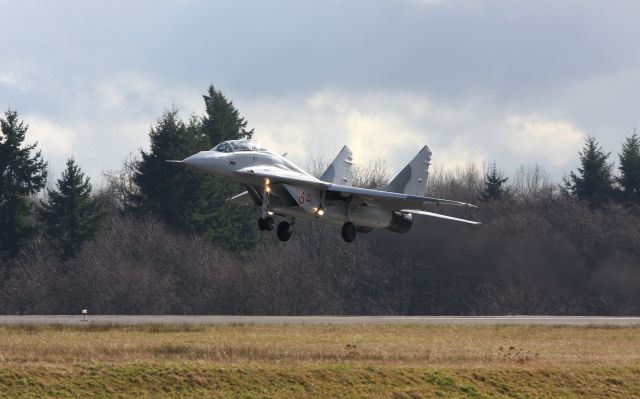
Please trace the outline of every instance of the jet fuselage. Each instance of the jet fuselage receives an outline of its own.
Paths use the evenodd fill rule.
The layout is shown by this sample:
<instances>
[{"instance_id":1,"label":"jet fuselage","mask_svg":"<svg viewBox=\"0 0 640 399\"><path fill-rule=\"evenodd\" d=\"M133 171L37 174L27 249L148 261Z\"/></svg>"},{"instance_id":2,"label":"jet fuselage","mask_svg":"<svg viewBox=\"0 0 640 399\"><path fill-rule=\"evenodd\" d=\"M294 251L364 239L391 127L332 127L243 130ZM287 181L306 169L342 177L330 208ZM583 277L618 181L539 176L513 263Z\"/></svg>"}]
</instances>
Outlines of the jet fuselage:
<instances>
[{"instance_id":1,"label":"jet fuselage","mask_svg":"<svg viewBox=\"0 0 640 399\"><path fill-rule=\"evenodd\" d=\"M286 241L291 237L293 225L297 217L328 224L342 226L342 236L345 241L352 242L358 233L384 228L401 234L410 230L414 214L473 224L479 223L427 211L423 207L442 204L474 207L472 205L456 201L436 198L426 196L428 172L432 153L426 145L400 173L385 186L377 189L367 189L352 186L352 164L351 151L346 145L319 179L308 173L284 157L249 140L231 140L220 143L210 151L202 151L179 162L218 176L231 179L244 185L247 191L227 200L239 204L253 204L260 208L259 229L269 231L274 228L274 215L285 218L278 226L277 231L279 240Z\"/></svg>"}]
</instances>

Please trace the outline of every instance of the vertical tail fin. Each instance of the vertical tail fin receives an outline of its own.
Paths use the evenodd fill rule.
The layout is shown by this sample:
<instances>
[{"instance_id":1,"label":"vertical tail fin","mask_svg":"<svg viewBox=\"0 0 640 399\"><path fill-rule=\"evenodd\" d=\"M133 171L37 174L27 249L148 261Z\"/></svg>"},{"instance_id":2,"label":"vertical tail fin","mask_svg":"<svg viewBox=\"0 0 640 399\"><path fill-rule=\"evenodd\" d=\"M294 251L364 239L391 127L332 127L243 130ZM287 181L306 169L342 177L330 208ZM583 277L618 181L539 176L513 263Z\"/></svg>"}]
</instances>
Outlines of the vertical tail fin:
<instances>
[{"instance_id":1,"label":"vertical tail fin","mask_svg":"<svg viewBox=\"0 0 640 399\"><path fill-rule=\"evenodd\" d=\"M428 170L430 163L432 153L428 146L424 146L420 152L407 164L389 184L381 188L382 190L392 192L414 195L425 196L426 194L429 174Z\"/></svg>"},{"instance_id":2,"label":"vertical tail fin","mask_svg":"<svg viewBox=\"0 0 640 399\"><path fill-rule=\"evenodd\" d=\"M345 145L334 160L320 178L323 181L346 186L351 186L353 177L352 168L353 163L352 158L352 151Z\"/></svg>"}]
</instances>

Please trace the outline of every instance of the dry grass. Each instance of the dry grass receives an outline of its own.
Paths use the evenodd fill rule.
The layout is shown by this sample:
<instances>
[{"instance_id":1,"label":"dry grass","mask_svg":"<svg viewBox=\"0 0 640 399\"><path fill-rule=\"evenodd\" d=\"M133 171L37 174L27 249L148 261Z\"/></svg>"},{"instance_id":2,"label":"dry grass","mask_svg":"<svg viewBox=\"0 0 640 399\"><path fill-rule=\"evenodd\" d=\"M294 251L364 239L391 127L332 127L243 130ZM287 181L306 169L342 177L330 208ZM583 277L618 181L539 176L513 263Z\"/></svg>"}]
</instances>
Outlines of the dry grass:
<instances>
[{"instance_id":1,"label":"dry grass","mask_svg":"<svg viewBox=\"0 0 640 399\"><path fill-rule=\"evenodd\" d=\"M111 325L65 326L28 326L0 326L0 363L44 362L49 363L80 362L123 362L206 361L218 363L253 362L324 362L365 361L369 364L453 365L482 366L513 363L547 365L597 364L602 365L640 365L640 328L564 327L529 326L472 326L368 325L232 325L228 326L168 325L115 326Z\"/></svg>"},{"instance_id":2,"label":"dry grass","mask_svg":"<svg viewBox=\"0 0 640 399\"><path fill-rule=\"evenodd\" d=\"M225 326L167 325L115 326L111 325L61 326L0 326L0 397L25 396L162 396L243 395L247 397L314 397L321 396L432 397L439 392L446 396L479 397L563 396L602 395L606 397L629 397L640 394L640 328L517 326L323 325L235 325Z\"/></svg>"}]
</instances>

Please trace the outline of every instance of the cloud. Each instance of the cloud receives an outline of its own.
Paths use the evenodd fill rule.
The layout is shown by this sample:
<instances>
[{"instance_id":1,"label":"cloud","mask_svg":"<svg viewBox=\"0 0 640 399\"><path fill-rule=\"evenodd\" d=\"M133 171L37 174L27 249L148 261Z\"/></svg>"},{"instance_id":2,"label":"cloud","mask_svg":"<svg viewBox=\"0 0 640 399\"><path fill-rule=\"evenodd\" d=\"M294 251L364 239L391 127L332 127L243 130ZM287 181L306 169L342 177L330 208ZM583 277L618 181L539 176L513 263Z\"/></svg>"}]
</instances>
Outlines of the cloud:
<instances>
[{"instance_id":1,"label":"cloud","mask_svg":"<svg viewBox=\"0 0 640 399\"><path fill-rule=\"evenodd\" d=\"M62 126L52 121L37 115L27 115L23 117L29 127L27 132L25 141L29 143L38 143L38 148L43 149L47 156L69 156L74 152L74 148L77 143L78 134L76 130L67 126Z\"/></svg>"},{"instance_id":2,"label":"cloud","mask_svg":"<svg viewBox=\"0 0 640 399\"><path fill-rule=\"evenodd\" d=\"M0 72L0 88L4 87L5 89L10 90L24 91L33 88L30 77L31 72L31 68L26 65L19 66L13 65L10 67L2 67L0 64L0 69L5 69L7 72Z\"/></svg>"},{"instance_id":3,"label":"cloud","mask_svg":"<svg viewBox=\"0 0 640 399\"><path fill-rule=\"evenodd\" d=\"M327 88L303 97L277 99L261 97L239 100L237 104L256 132L255 139L280 152L287 152L292 159L302 165L309 164L312 158L332 158L345 143L353 150L355 162L362 165L379 158L386 159L395 172L406 164L426 143L434 153L433 163L439 167L452 167L461 166L469 162L485 162L486 156L484 149L475 147L468 131L460 126L473 115L465 115L468 105L462 105L458 108L436 105L427 97L404 92L384 92L356 93Z\"/></svg>"},{"instance_id":4,"label":"cloud","mask_svg":"<svg viewBox=\"0 0 640 399\"><path fill-rule=\"evenodd\" d=\"M568 166L569 161L574 159L577 150L586 136L580 129L565 121L549 121L539 115L533 114L524 116L516 115L508 117L505 123L504 137L508 147L513 153L530 158L536 158L544 164L548 164L558 167Z\"/></svg>"},{"instance_id":5,"label":"cloud","mask_svg":"<svg viewBox=\"0 0 640 399\"><path fill-rule=\"evenodd\" d=\"M11 73L0 73L0 84L3 85L11 86L16 84L17 83L17 79L15 75Z\"/></svg>"},{"instance_id":6,"label":"cloud","mask_svg":"<svg viewBox=\"0 0 640 399\"><path fill-rule=\"evenodd\" d=\"M175 85L164 85L155 80L136 72L120 72L95 81L81 80L72 85L67 85L40 71L29 74L33 86L22 92L22 97L15 96L18 100L6 105L19 111L19 117L30 126L27 136L27 142L38 142L38 147L55 171L61 166L72 154L86 173L96 179L104 170L119 168L123 159L130 153L136 153L139 148L147 148L149 128L154 124L163 111L174 106L178 107L185 118L201 108L201 93L205 88L194 90ZM48 103L48 112L43 112L40 102L46 99Z\"/></svg>"},{"instance_id":7,"label":"cloud","mask_svg":"<svg viewBox=\"0 0 640 399\"><path fill-rule=\"evenodd\" d=\"M288 152L292 158L302 165L310 162L312 158L331 158L346 144L354 151L354 158L358 164L377 158L393 158L407 149L418 151L421 141L420 132L400 115L395 108L384 111L379 109L389 104L372 101L370 96L358 96L334 90L323 90L309 95L304 98L294 98L275 100L267 98L256 98L238 101L239 108L256 130L256 139L279 152Z\"/></svg>"},{"instance_id":8,"label":"cloud","mask_svg":"<svg viewBox=\"0 0 640 399\"><path fill-rule=\"evenodd\" d=\"M239 108L256 132L255 139L280 152L288 152L290 157L301 165L310 164L310 158L322 158L328 161L345 143L353 150L356 163L365 164L374 159L383 158L394 171L399 170L426 143L433 152L433 168L452 169L474 163L481 167L494 160L502 169L510 171L527 164L542 164L556 179L571 169L586 133L570 121L539 113L520 114L508 112L483 98L444 104L434 102L429 96L397 91L351 92L326 88L303 97L279 98L255 97L237 101Z\"/></svg>"},{"instance_id":9,"label":"cloud","mask_svg":"<svg viewBox=\"0 0 640 399\"><path fill-rule=\"evenodd\" d=\"M412 4L418 6L428 6L440 3L442 3L446 0L409 0L410 4Z\"/></svg>"},{"instance_id":10,"label":"cloud","mask_svg":"<svg viewBox=\"0 0 640 399\"><path fill-rule=\"evenodd\" d=\"M148 145L148 129L165 110L176 104L184 118L203 111L201 95L211 81L229 97L256 130L256 138L278 151L288 151L302 166L311 154L331 158L344 143L353 147L358 162L384 157L396 171L425 143L432 147L434 166L459 166L469 161L494 161L507 170L523 163L542 162L553 176L560 177L571 167L580 148L578 134L592 133L608 149L613 151L639 122L635 106L640 100L640 58L631 37L638 37L640 26L635 19L640 3L627 0L600 4L571 1L507 2L431 0L301 2L288 0L275 5L264 2L235 2L227 4L197 0L174 2L139 1L122 14L123 1L94 4L76 0L35 6L22 2L7 3L5 14L15 16L0 24L0 36L15 38L4 43L6 57L0 60L0 107L16 109L23 115L39 117L44 130L72 141L47 143L61 159L67 149L86 156L81 165L92 175L117 167L126 155ZM33 28L19 35L25 25Z\"/></svg>"},{"instance_id":11,"label":"cloud","mask_svg":"<svg viewBox=\"0 0 640 399\"><path fill-rule=\"evenodd\" d=\"M472 162L480 166L495 159L502 168L512 170L524 163L542 162L554 176L561 176L574 158L585 134L569 122L537 114L504 114L492 104L483 99L460 101L447 104L436 102L427 95L403 91L375 91L361 92L336 89L322 89L305 95L236 97L226 92L255 131L255 138L279 153L287 152L290 159L304 168L318 158L329 161L346 144L353 150L356 163L363 165L377 159L384 159L393 172L399 171L425 143L433 152L433 168L457 168ZM39 141L52 165L61 165L72 153L88 174L95 177L104 170L118 168L122 160L130 153L136 153L138 148L148 148L148 130L164 110L176 104L185 120L193 113L203 114L201 90L177 86L168 87L139 74L123 74L86 86L84 91L71 93L65 100L75 110L62 119L48 119L38 114L27 114L23 119L31 125L29 140Z\"/></svg>"},{"instance_id":12,"label":"cloud","mask_svg":"<svg viewBox=\"0 0 640 399\"><path fill-rule=\"evenodd\" d=\"M177 85L163 85L140 73L130 72L117 74L89 86L90 95L97 100L96 108L106 112L121 111L128 110L138 114L147 114L175 106L187 114L194 112L201 107L202 100L198 93Z\"/></svg>"}]
</instances>

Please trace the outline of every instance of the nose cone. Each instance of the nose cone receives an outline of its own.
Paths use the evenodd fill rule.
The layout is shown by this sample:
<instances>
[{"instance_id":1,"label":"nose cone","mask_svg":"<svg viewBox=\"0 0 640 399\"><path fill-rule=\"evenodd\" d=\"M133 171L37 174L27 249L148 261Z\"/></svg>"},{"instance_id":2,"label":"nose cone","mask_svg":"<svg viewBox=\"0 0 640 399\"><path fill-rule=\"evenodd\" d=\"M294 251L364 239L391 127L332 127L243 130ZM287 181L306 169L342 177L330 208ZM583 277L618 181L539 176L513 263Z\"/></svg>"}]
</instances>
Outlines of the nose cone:
<instances>
[{"instance_id":1,"label":"nose cone","mask_svg":"<svg viewBox=\"0 0 640 399\"><path fill-rule=\"evenodd\" d=\"M213 173L219 172L219 165L220 163L217 154L209 151L203 151L186 158L181 162L191 167Z\"/></svg>"},{"instance_id":2,"label":"nose cone","mask_svg":"<svg viewBox=\"0 0 640 399\"><path fill-rule=\"evenodd\" d=\"M181 162L188 165L193 167L197 167L197 166L202 160L199 153L190 156L182 160Z\"/></svg>"},{"instance_id":3,"label":"nose cone","mask_svg":"<svg viewBox=\"0 0 640 399\"><path fill-rule=\"evenodd\" d=\"M198 153L190 156L183 160L182 159L182 163L186 164L192 167L199 169L204 169L207 165L207 161L208 159L202 151Z\"/></svg>"}]
</instances>

